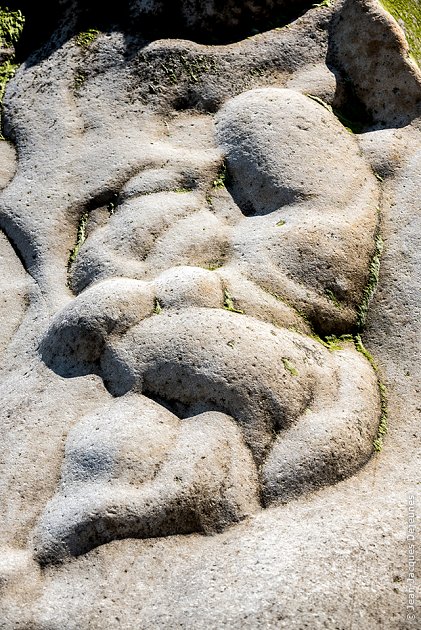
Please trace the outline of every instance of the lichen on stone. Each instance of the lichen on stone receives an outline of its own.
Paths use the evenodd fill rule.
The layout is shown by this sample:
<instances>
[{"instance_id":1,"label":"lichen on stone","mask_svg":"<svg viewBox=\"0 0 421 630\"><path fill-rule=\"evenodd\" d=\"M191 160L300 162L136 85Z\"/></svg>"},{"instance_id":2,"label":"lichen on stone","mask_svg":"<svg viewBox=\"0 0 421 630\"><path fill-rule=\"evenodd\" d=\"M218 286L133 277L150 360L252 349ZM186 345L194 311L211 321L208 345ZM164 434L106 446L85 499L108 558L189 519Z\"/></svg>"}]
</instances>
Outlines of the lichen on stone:
<instances>
[{"instance_id":1,"label":"lichen on stone","mask_svg":"<svg viewBox=\"0 0 421 630\"><path fill-rule=\"evenodd\" d=\"M75 40L77 45L82 48L88 48L95 40L99 36L99 31L96 29L89 29L86 31L82 32L77 35Z\"/></svg>"},{"instance_id":2,"label":"lichen on stone","mask_svg":"<svg viewBox=\"0 0 421 630\"><path fill-rule=\"evenodd\" d=\"M375 250L370 263L369 270L369 275L367 284L363 292L363 298L361 303L358 308L357 327L359 330L364 327L370 302L374 294L377 287L379 276L381 256L383 251L383 240L380 234L377 234L375 241Z\"/></svg>"}]
</instances>

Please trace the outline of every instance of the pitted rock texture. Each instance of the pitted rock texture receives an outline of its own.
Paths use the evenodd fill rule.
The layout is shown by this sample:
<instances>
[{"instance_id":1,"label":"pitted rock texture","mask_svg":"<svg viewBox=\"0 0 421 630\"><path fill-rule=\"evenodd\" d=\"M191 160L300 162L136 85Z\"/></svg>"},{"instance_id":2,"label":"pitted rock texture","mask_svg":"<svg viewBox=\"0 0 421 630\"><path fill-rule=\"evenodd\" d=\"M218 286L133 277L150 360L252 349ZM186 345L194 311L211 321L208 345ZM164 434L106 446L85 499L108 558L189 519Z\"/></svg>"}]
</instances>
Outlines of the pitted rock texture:
<instances>
[{"instance_id":1,"label":"pitted rock texture","mask_svg":"<svg viewBox=\"0 0 421 630\"><path fill-rule=\"evenodd\" d=\"M390 353L379 340L380 371L356 337L368 312L370 339L395 334L397 320L414 340L412 313L418 307L409 286L413 276L412 222L417 176L421 79L397 24L372 0L351 0L310 8L307 2L181 2L135 2L103 11L103 31L77 36L96 3L62 2L55 35L25 61L6 90L3 113L4 143L0 173L0 252L3 325L1 335L1 502L7 506L2 525L0 577L2 627L70 628L195 627L346 627L352 602L364 592L364 582L355 578L354 553L347 555L346 531L359 541L360 531L353 521L379 482L369 477L384 460L373 453L384 408L382 369L390 382ZM398 208L399 234L405 234L403 301L410 294L411 311L404 322L395 316L393 288L388 291L384 314L376 301L374 322L369 309L379 276L380 235L397 248L390 226L392 209ZM335 593L338 571L322 564L336 546L344 551L346 594ZM367 537L388 512L383 502L378 519L365 511ZM388 601L378 619L397 620L397 607ZM365 627L375 627L369 603L362 606ZM315 592L328 579L323 598L312 613ZM167 584L167 565L176 568L178 578ZM128 598L126 589L135 583L141 595ZM396 395L392 385L391 410L396 413ZM296 553L306 550L295 572ZM90 594L80 581L94 581ZM386 273L394 274L390 253ZM252 26L266 31L252 35Z\"/></svg>"},{"instance_id":2,"label":"pitted rock texture","mask_svg":"<svg viewBox=\"0 0 421 630\"><path fill-rule=\"evenodd\" d=\"M2 273L0 280L0 290L2 297L0 304L0 316L2 323L0 335L0 354L2 354L10 343L14 334L20 326L28 304L30 284L21 263L3 232L0 232L0 263L3 270L8 270L8 273Z\"/></svg>"},{"instance_id":3,"label":"pitted rock texture","mask_svg":"<svg viewBox=\"0 0 421 630\"><path fill-rule=\"evenodd\" d=\"M154 537L199 531L214 533L256 511L259 505L255 466L249 451L243 444L238 428L232 419L220 413L204 413L184 421L145 397L125 396L93 416L85 417L68 436L60 490L50 502L35 532L34 544L37 558L42 564L65 559L69 555L79 555L98 545L120 538L137 537Z\"/></svg>"},{"instance_id":4,"label":"pitted rock texture","mask_svg":"<svg viewBox=\"0 0 421 630\"><path fill-rule=\"evenodd\" d=\"M73 288L79 292L93 282L112 276L148 279L169 268L182 266L220 268L219 274L237 276L228 284L230 291L241 290L241 276L304 312L317 328L326 332L347 332L355 324L357 308L361 302L378 222L377 211L379 196L377 181L367 164L361 159L356 141L322 105L291 90L266 88L246 92L226 104L219 112L214 129L209 115L175 115L167 125L167 136L161 136L148 152L153 169L133 176L116 196L112 217L95 219L96 210L92 211L93 223L87 223L88 238L81 248L71 273ZM225 157L226 165L219 158L219 172L227 179L227 187L215 185L218 175L212 160L222 153ZM154 180L160 174L165 192L158 192ZM171 171L164 159L165 154L171 155ZM198 285L197 300L206 294ZM346 162L338 161L338 152L346 155ZM192 147L187 156L181 147Z\"/></svg>"},{"instance_id":5,"label":"pitted rock texture","mask_svg":"<svg viewBox=\"0 0 421 630\"><path fill-rule=\"evenodd\" d=\"M352 473L369 458L377 428L379 413L376 378L369 364L351 347L332 353L318 342L299 334L269 326L239 313L227 313L220 309L190 308L165 312L147 318L124 335L92 318L79 300L57 317L44 343L44 358L55 370L68 375L78 369L96 371L114 396L122 397L122 403L114 403L113 419L106 421L105 437L111 429L121 437L120 413L126 418L125 393L142 393L131 415L143 417L146 396L155 400L181 418L181 429L193 444L204 417L225 440L230 433L220 425L221 414L241 431L234 440L241 459L233 458L233 467L243 469L244 452L257 466L257 473L244 473L254 491L255 503L260 495L263 505L292 498L315 487L336 481ZM104 425L94 426L87 418L80 429L91 446L84 449L83 464L97 482L91 493L90 478L81 478L74 492L67 481L72 455L66 455L62 478L65 490L55 497L45 516L36 548L54 545L48 540L67 541L62 551L41 553L43 559L58 560L67 552L77 555L102 542L127 535L144 537L203 530L201 512L216 503L220 490L210 486L208 478L210 462L206 462L205 473L192 464L195 478L193 499L182 484L185 462L175 447L166 444L163 426L163 446L158 451L162 421L159 416L154 421L156 437L151 442L149 425L141 422L135 431L143 444L139 458L156 460L152 479L131 462L116 466L113 460L134 447L129 436L124 437L120 448L115 440L111 443L115 456L106 448L97 456L95 442L102 445ZM103 466L115 475L113 505L121 490L121 507L114 507L116 522L113 529L90 523L90 516L73 513L82 496L107 492L107 480L102 473ZM139 505L134 525L126 512L134 499L124 499L127 473L138 488ZM156 523L147 509L148 529L140 521L145 501L163 520ZM171 474L159 471L165 462L165 448L173 452ZM224 523L239 520L243 514L230 505ZM93 519L107 519L109 502L94 511ZM164 520L172 501L176 499L180 513ZM232 489L241 504L244 481ZM192 524L192 501L199 505ZM113 288L116 292L124 287L116 281ZM83 500L88 511L93 499ZM77 535L90 541L78 544ZM58 516L49 516L53 508ZM220 476L216 467L212 475Z\"/></svg>"}]
</instances>

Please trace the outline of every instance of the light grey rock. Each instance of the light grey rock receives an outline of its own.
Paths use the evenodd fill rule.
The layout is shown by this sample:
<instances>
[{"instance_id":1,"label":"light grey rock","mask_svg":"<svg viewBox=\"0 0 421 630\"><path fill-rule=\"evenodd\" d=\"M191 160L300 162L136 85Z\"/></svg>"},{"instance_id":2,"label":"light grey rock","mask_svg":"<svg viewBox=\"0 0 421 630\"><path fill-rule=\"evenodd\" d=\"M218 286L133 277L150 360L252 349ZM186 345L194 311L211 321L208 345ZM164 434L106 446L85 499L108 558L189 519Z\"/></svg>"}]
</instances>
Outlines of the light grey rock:
<instances>
[{"instance_id":1,"label":"light grey rock","mask_svg":"<svg viewBox=\"0 0 421 630\"><path fill-rule=\"evenodd\" d=\"M49 629L156 628L410 628L407 533L410 496L415 495L419 406L419 278L420 80L398 26L374 0L344 0L329 7L270 1L237 3L139 2L102 10L105 29L86 42L76 36L92 10L75 1L62 2L63 22L47 44L22 63L4 98L3 127L7 140L0 145L0 359L0 627ZM383 381L387 387L390 433L384 438L385 403ZM283 9L293 19L289 25L278 22ZM355 334L361 333L374 359L362 347ZM379 273L380 235L385 245ZM320 337L347 333L342 340Z\"/></svg>"},{"instance_id":2,"label":"light grey rock","mask_svg":"<svg viewBox=\"0 0 421 630\"><path fill-rule=\"evenodd\" d=\"M14 148L12 144L7 142L3 140L4 141L0 141L0 189L3 189L8 184L9 184L15 174L16 168L16 156Z\"/></svg>"},{"instance_id":3,"label":"light grey rock","mask_svg":"<svg viewBox=\"0 0 421 630\"><path fill-rule=\"evenodd\" d=\"M217 134L226 153L230 192L248 219L241 221L233 236L234 259L240 267L245 262L257 283L291 302L306 313L319 330L328 331L334 321L335 330L349 330L356 318L355 310L361 301L362 292L367 281L367 267L373 252L373 237L377 223L378 190L375 178L366 163L361 158L356 140L323 105L294 91L267 88L244 93L228 102L217 116ZM279 275L279 269L288 269L287 276L291 284ZM354 254L358 251L361 268L357 266ZM335 262L334 267L328 264L327 260Z\"/></svg>"},{"instance_id":4,"label":"light grey rock","mask_svg":"<svg viewBox=\"0 0 421 630\"><path fill-rule=\"evenodd\" d=\"M112 394L119 397L114 405L79 423L68 438L61 487L44 516L34 544L41 563L61 560L66 554L79 555L100 544L120 537L147 537L216 529L239 519L247 513L234 507L249 504L246 480L254 487L254 512L260 495L265 506L348 476L369 459L377 429L379 413L377 381L369 364L350 346L334 354L320 344L301 335L262 324L243 315L204 308L167 311L145 319L122 336L122 328L105 327L87 315L86 301L79 299L62 313L48 335L44 359L60 373L68 354L85 369L87 362L86 349L98 348L98 353L88 359L99 364L99 373ZM222 517L214 506L216 499L208 476L224 479L227 467L210 463L207 458L202 471L189 454L187 469L195 490L183 487L185 459L172 444L180 417L187 443L194 444L205 417L213 431L231 444L230 431L218 420L222 411L236 428L234 466L245 477L237 490L234 486L235 504L227 504ZM216 521L204 526L201 510L211 511ZM260 489L252 464L252 455L262 473ZM174 410L176 416L150 401L149 397ZM167 452L171 452L171 474L166 471ZM98 306L95 289L90 290L94 310ZM122 395L123 391L142 392L141 397ZM224 458L224 449L217 441L220 457ZM202 445L209 440L199 437ZM125 290L122 284L113 287Z\"/></svg>"},{"instance_id":5,"label":"light grey rock","mask_svg":"<svg viewBox=\"0 0 421 630\"><path fill-rule=\"evenodd\" d=\"M2 324L0 331L0 356L3 355L13 336L21 323L24 316L29 302L30 284L20 261L4 233L0 232L0 304L0 317Z\"/></svg>"},{"instance_id":6,"label":"light grey rock","mask_svg":"<svg viewBox=\"0 0 421 630\"><path fill-rule=\"evenodd\" d=\"M60 490L49 503L35 534L34 544L37 560L43 564L64 560L66 556L84 554L93 547L119 538L140 537L147 538L199 531L214 533L256 511L259 505L257 477L254 463L249 451L242 442L239 429L231 418L215 412L200 414L184 422L149 399L134 395L117 399L111 406L83 419L73 430L67 440Z\"/></svg>"}]
</instances>

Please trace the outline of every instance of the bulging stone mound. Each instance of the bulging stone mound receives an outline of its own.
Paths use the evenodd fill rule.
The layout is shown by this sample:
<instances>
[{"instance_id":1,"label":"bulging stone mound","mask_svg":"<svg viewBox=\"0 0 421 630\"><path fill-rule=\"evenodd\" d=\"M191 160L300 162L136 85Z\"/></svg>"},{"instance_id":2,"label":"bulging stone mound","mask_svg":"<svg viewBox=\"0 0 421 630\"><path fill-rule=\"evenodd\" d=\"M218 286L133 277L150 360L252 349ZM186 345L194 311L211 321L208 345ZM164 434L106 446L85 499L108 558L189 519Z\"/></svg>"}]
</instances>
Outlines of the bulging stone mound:
<instances>
[{"instance_id":1,"label":"bulging stone mound","mask_svg":"<svg viewBox=\"0 0 421 630\"><path fill-rule=\"evenodd\" d=\"M120 538L135 537L145 538L195 532L214 533L252 514L259 506L256 468L250 453L242 441L240 431L233 420L221 413L202 413L184 421L144 396L129 395L118 399L112 404L81 420L68 436L59 492L50 501L34 534L34 545L38 561L42 564L61 561L70 555L78 556L97 546Z\"/></svg>"},{"instance_id":2,"label":"bulging stone mound","mask_svg":"<svg viewBox=\"0 0 421 630\"><path fill-rule=\"evenodd\" d=\"M70 555L79 555L100 544L126 536L149 537L221 529L263 506L286 500L350 475L369 458L378 423L379 403L376 377L367 361L348 344L334 354L317 341L220 308L168 308L154 315L137 313L140 322L124 331L102 323L110 319L90 317L99 306L96 300L89 311L83 294L54 321L44 343L44 359L58 371L66 368L70 356L75 370L80 360L80 374L90 370L85 348L98 347L97 355L90 360L91 370L99 374L116 400L112 407L80 422L68 438L60 490L47 507L36 535L37 556L42 563L56 562ZM209 454L214 440L221 464L205 456L203 473L192 457L179 451L180 435L191 446L197 438ZM229 502L219 509L220 483L230 488ZM231 479L224 450L241 477ZM188 471L189 487L181 483ZM213 437L201 433L210 430Z\"/></svg>"}]
</instances>

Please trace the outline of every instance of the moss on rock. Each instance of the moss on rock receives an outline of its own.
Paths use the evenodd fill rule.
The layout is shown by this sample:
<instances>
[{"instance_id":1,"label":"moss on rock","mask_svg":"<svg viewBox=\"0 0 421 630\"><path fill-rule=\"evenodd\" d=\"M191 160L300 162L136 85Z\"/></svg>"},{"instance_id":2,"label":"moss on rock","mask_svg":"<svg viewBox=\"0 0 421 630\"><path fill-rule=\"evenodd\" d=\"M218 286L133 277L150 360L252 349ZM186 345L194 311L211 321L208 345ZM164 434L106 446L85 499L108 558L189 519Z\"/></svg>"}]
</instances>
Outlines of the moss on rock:
<instances>
[{"instance_id":1,"label":"moss on rock","mask_svg":"<svg viewBox=\"0 0 421 630\"><path fill-rule=\"evenodd\" d=\"M7 47L13 46L19 38L23 28L25 19L20 10L16 11L11 11L7 8L0 8L0 45Z\"/></svg>"}]
</instances>

